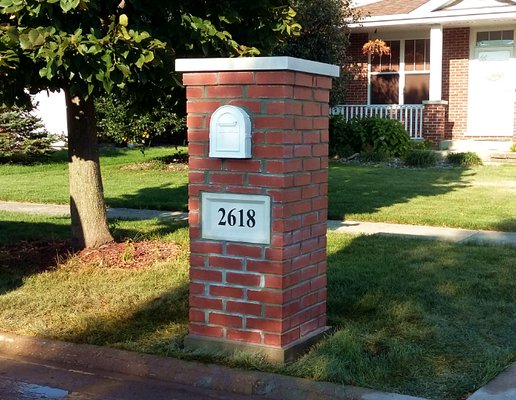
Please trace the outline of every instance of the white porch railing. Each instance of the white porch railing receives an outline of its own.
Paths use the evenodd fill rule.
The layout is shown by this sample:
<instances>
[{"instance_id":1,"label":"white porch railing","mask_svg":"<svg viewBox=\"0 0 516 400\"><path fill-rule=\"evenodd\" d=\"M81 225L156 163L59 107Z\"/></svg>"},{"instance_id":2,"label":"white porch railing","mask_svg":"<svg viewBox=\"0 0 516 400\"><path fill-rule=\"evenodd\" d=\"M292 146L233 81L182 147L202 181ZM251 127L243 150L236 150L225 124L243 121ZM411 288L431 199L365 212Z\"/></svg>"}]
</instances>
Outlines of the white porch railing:
<instances>
[{"instance_id":1,"label":"white porch railing","mask_svg":"<svg viewBox=\"0 0 516 400\"><path fill-rule=\"evenodd\" d=\"M330 108L330 115L342 115L347 121L353 118L376 117L394 119L402 123L412 139L422 139L423 125L423 115L424 105L413 105L338 105Z\"/></svg>"}]
</instances>

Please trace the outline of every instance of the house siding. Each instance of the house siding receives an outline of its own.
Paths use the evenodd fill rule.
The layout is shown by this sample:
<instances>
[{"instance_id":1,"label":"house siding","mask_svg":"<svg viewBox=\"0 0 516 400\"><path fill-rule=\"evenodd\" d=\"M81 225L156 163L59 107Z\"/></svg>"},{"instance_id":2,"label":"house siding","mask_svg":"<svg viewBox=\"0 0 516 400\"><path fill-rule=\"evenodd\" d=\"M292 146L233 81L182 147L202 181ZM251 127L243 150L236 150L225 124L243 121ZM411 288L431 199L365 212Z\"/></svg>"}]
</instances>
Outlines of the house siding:
<instances>
[{"instance_id":1,"label":"house siding","mask_svg":"<svg viewBox=\"0 0 516 400\"><path fill-rule=\"evenodd\" d=\"M346 91L345 100L345 104L367 104L368 94L368 56L362 53L362 47L368 40L368 33L362 33L358 34L350 34L350 45L348 52L351 62L346 65L346 69L350 72L352 78L350 80Z\"/></svg>"},{"instance_id":2,"label":"house siding","mask_svg":"<svg viewBox=\"0 0 516 400\"><path fill-rule=\"evenodd\" d=\"M448 102L448 115L445 132L445 139L459 139L464 137L467 127L468 95L469 71L470 43L470 28L452 28L443 30L443 61L442 98Z\"/></svg>"}]
</instances>

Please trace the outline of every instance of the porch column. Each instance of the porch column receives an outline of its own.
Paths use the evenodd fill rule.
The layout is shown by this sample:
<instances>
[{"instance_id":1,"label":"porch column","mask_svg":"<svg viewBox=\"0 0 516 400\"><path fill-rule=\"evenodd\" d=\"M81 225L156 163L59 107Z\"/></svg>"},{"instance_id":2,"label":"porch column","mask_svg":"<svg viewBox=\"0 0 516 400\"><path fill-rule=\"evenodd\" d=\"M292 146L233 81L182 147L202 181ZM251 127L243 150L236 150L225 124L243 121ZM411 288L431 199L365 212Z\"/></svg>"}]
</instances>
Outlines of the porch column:
<instances>
[{"instance_id":1,"label":"porch column","mask_svg":"<svg viewBox=\"0 0 516 400\"><path fill-rule=\"evenodd\" d=\"M429 100L432 101L438 101L442 100L442 79L443 47L443 32L442 25L432 25L430 33L430 77Z\"/></svg>"}]
</instances>

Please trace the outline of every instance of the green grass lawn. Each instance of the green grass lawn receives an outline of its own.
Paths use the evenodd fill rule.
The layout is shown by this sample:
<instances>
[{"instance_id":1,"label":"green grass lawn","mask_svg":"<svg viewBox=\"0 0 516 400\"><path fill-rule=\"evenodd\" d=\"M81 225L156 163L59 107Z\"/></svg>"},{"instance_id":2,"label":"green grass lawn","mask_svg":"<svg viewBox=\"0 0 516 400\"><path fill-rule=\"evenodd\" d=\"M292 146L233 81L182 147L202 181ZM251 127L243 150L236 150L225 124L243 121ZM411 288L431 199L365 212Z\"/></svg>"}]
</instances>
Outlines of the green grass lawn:
<instances>
[{"instance_id":1,"label":"green grass lawn","mask_svg":"<svg viewBox=\"0 0 516 400\"><path fill-rule=\"evenodd\" d=\"M478 229L516 231L516 166L509 165L476 167L469 169L460 168L400 169L378 166L362 166L331 163L329 171L329 217L335 219L432 225ZM149 148L143 156L139 150L115 149L102 150L101 162L106 199L109 206L171 210L187 210L187 170L183 168L171 169L161 168L159 163L150 168L133 167L174 154L176 150L172 148ZM68 183L66 157L60 152L49 163L32 166L0 165L0 200L59 203L64 204L68 202Z\"/></svg>"},{"instance_id":2,"label":"green grass lawn","mask_svg":"<svg viewBox=\"0 0 516 400\"><path fill-rule=\"evenodd\" d=\"M516 165L484 166L467 169L459 168L398 169L378 166L360 166L331 163L329 173L329 217L335 219L345 219L363 221L398 223L509 231L516 231Z\"/></svg>"},{"instance_id":3,"label":"green grass lawn","mask_svg":"<svg viewBox=\"0 0 516 400\"><path fill-rule=\"evenodd\" d=\"M30 239L49 239L48 231L56 239L67 237L67 219L0 212L1 232L10 232L0 236L0 328L7 331L84 343L89 343L188 359L217 362L232 366L255 368L318 380L356 385L443 400L459 400L490 380L516 359L516 297L516 267L516 248L474 245L458 245L441 242L373 236L352 236L330 233L328 237L328 305L329 323L337 329L298 361L284 367L269 365L259 358L241 352L228 357L186 352L181 345L187 330L188 236L185 224L157 221L113 221L111 227L117 237L154 238L179 243L181 250L175 259L141 270L82 267L73 263L35 272L22 266L6 269L1 257L2 246L19 241L28 226L46 228L31 230Z\"/></svg>"},{"instance_id":4,"label":"green grass lawn","mask_svg":"<svg viewBox=\"0 0 516 400\"><path fill-rule=\"evenodd\" d=\"M187 209L187 168L174 169L161 168L157 162L150 167L144 164L175 154L179 151L174 148L148 148L143 155L139 150L107 148L101 150L101 164L105 195L107 204L112 207L121 207L151 209L174 210L183 211ZM68 169L65 152L58 152L48 163L28 166L18 165L0 165L0 200L54 203L61 204L67 204L69 200L68 181ZM126 168L133 165L136 168ZM185 152L184 148L178 150Z\"/></svg>"}]
</instances>

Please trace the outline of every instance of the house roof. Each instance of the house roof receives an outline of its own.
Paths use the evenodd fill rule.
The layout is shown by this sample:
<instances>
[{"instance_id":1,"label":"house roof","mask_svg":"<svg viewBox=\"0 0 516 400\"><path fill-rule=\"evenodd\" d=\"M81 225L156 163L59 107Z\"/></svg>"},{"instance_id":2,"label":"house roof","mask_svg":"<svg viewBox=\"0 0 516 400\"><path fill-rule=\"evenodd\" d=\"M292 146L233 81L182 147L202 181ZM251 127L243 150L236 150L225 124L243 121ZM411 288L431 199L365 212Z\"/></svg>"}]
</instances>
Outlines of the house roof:
<instances>
[{"instance_id":1,"label":"house roof","mask_svg":"<svg viewBox=\"0 0 516 400\"><path fill-rule=\"evenodd\" d=\"M428 0L382 0L375 2L357 7L365 16L376 16L387 15L406 14L411 12L418 8L422 5L428 2Z\"/></svg>"},{"instance_id":2,"label":"house roof","mask_svg":"<svg viewBox=\"0 0 516 400\"><path fill-rule=\"evenodd\" d=\"M364 30L382 27L409 29L416 26L420 27L438 24L450 26L468 26L478 24L516 24L516 0L355 0L355 6L363 16L359 23L349 25L353 28Z\"/></svg>"}]
</instances>

